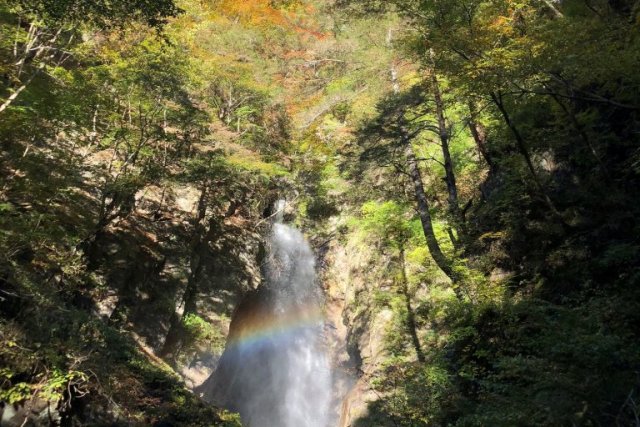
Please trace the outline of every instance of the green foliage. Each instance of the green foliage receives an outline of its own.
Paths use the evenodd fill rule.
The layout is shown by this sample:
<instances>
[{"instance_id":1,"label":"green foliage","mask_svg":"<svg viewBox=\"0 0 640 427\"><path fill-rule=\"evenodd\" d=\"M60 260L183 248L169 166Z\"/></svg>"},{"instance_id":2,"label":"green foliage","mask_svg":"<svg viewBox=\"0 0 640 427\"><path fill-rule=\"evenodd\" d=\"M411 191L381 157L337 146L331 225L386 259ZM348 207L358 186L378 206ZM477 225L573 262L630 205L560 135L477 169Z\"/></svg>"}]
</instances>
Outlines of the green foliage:
<instances>
[{"instance_id":1,"label":"green foliage","mask_svg":"<svg viewBox=\"0 0 640 427\"><path fill-rule=\"evenodd\" d=\"M362 207L362 220L361 227L365 230L369 232L377 233L392 244L402 245L407 241L410 236L410 232L409 223L403 218L406 214L406 209L395 202L389 201L382 203L371 201L366 203Z\"/></svg>"},{"instance_id":2,"label":"green foliage","mask_svg":"<svg viewBox=\"0 0 640 427\"><path fill-rule=\"evenodd\" d=\"M48 379L40 391L40 396L47 401L59 401L63 399L65 393L70 385L71 383L75 387L83 383L86 383L88 379L88 375L82 372L71 370L64 372L59 370L55 370L50 373Z\"/></svg>"},{"instance_id":3,"label":"green foliage","mask_svg":"<svg viewBox=\"0 0 640 427\"><path fill-rule=\"evenodd\" d=\"M33 393L32 386L29 384L22 382L16 384L9 388L0 392L0 399L11 404L20 403L32 397ZM7 375L7 379L11 379L11 374Z\"/></svg>"},{"instance_id":4,"label":"green foliage","mask_svg":"<svg viewBox=\"0 0 640 427\"><path fill-rule=\"evenodd\" d=\"M448 379L432 389L433 380L405 367L407 339L396 324L387 333L393 358L377 380L381 395L361 424L430 425L632 425L637 408L627 396L637 396L639 384L632 367L638 365L637 341L637 221L638 175L637 162L639 82L633 61L638 51L637 7L630 2L477 2L400 0L391 2L345 1L350 13L380 16L394 9L411 29L397 45L409 57L420 62L426 74L435 72L443 84L443 95L460 200L468 200L464 239L455 246L447 234L454 223L442 207L448 196L442 177L442 159L427 129L413 143L421 167L437 235L445 253L456 255L453 263L460 300L456 300L423 269L409 279L430 284L426 295L412 297L424 341L426 364L418 368L436 368ZM355 175L367 177L361 172L385 165L401 169L400 130L414 131L431 120L432 100L415 92L385 99L377 116L363 127L362 149ZM380 201L401 199L402 188L377 171L376 178L388 195ZM428 263L428 253L419 245L407 251L408 263ZM374 222L367 233L384 232L388 220L371 215ZM375 300L393 309L401 320L403 308L376 293ZM386 241L382 249L394 247Z\"/></svg>"},{"instance_id":5,"label":"green foliage","mask_svg":"<svg viewBox=\"0 0 640 427\"><path fill-rule=\"evenodd\" d=\"M251 83L252 68L245 69L242 82L228 69L236 93L256 98L229 111L242 128L236 133L235 122L225 129L219 119L219 100L208 90L221 82L202 70L207 67L188 43L191 33L181 20L186 19L172 1L128 1L90 2L72 1L0 2L0 105L7 108L0 112L0 357L0 400L16 404L32 398L44 399L61 408L91 406L99 418L117 412L119 419L136 424L166 422L178 426L240 425L237 416L207 405L186 388L173 369L151 354L146 342L129 338L141 306L153 323L166 319L175 309L176 285L185 261L180 259L175 278L162 275L164 250L177 251L188 264L193 212L167 212L176 188L185 188L188 205L191 189L205 190L205 224L233 205L247 221L257 222L268 184L290 172L276 162L291 139L287 109L270 107L272 92ZM193 347L221 353L224 343L223 328L207 324L202 318L188 316L183 326ZM100 309L103 301L115 295L118 301L109 319ZM159 245L156 239L164 232L171 238ZM242 132L250 129L251 140L243 140ZM85 416L80 408L68 417ZM259 146L272 138L274 146Z\"/></svg>"},{"instance_id":6,"label":"green foliage","mask_svg":"<svg viewBox=\"0 0 640 427\"><path fill-rule=\"evenodd\" d=\"M182 321L185 331L190 336L187 338L197 345L205 345L217 353L221 354L226 342L226 336L218 329L201 317L192 313L190 313L183 317Z\"/></svg>"},{"instance_id":7,"label":"green foliage","mask_svg":"<svg viewBox=\"0 0 640 427\"><path fill-rule=\"evenodd\" d=\"M46 21L51 21L57 23L86 23L102 27L113 26L122 26L134 20L140 20L151 26L160 26L166 23L167 19L175 16L181 11L172 0L163 0L151 2L140 0L95 1L83 0L38 0L34 1L19 0L15 1L25 11L35 14Z\"/></svg>"},{"instance_id":8,"label":"green foliage","mask_svg":"<svg viewBox=\"0 0 640 427\"><path fill-rule=\"evenodd\" d=\"M430 425L437 424L439 420L436 415L443 401L450 398L451 381L446 370L440 367L435 363L425 366L399 359L390 358L386 362L379 377L371 381L376 391L385 395L385 399L377 402L372 408L369 415L357 421L355 425L363 427L375 424L377 420L390 419L395 425L411 427L421 425Z\"/></svg>"},{"instance_id":9,"label":"green foliage","mask_svg":"<svg viewBox=\"0 0 640 427\"><path fill-rule=\"evenodd\" d=\"M228 163L241 171L246 171L258 173L267 178L271 178L281 176L286 176L290 173L284 167L276 163L265 162L264 160L259 157L254 155L233 154L227 158Z\"/></svg>"}]
</instances>

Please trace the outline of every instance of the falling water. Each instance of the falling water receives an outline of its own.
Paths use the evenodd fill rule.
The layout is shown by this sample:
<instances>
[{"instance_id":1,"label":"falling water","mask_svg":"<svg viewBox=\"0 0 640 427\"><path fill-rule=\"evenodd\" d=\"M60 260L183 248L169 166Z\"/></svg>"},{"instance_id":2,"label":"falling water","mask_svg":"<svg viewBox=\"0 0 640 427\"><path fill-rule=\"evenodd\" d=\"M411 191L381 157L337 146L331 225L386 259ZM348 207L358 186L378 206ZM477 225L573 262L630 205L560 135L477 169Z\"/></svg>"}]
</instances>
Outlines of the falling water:
<instances>
[{"instance_id":1,"label":"falling water","mask_svg":"<svg viewBox=\"0 0 640 427\"><path fill-rule=\"evenodd\" d=\"M284 395L282 401L282 418L279 425L283 427L326 427L327 412L331 394L329 365L321 343L322 322L320 315L320 297L315 280L315 270L314 255L300 232L288 226L279 223L274 225L271 243L271 254L268 265L267 274L268 283L274 294L276 315L285 318L294 318L293 332L287 336L281 349L282 358L275 368L276 382L282 381ZM292 325L282 325L286 328Z\"/></svg>"},{"instance_id":2,"label":"falling water","mask_svg":"<svg viewBox=\"0 0 640 427\"><path fill-rule=\"evenodd\" d=\"M249 427L327 427L330 419L329 412L331 401L331 372L323 341L322 295L315 280L315 256L300 231L276 221L273 227L270 241L269 256L265 267L266 286L240 309L242 319L234 319L229 342L212 382L210 393L214 401L240 413L244 424ZM284 207L280 204L276 206L277 213Z\"/></svg>"}]
</instances>

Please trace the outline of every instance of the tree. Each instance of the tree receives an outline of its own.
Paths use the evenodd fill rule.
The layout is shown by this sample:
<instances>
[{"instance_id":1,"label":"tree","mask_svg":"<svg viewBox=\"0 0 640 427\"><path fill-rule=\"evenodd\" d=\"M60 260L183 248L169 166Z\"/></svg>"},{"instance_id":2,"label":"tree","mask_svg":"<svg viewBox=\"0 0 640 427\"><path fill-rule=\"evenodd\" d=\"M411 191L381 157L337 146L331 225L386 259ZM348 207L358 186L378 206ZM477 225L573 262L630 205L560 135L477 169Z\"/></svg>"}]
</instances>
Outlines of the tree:
<instances>
[{"instance_id":1,"label":"tree","mask_svg":"<svg viewBox=\"0 0 640 427\"><path fill-rule=\"evenodd\" d=\"M123 27L135 21L142 22L151 27L159 28L166 24L169 18L177 16L181 11L172 0L158 0L151 2L142 0L11 0L10 4L14 4L19 12L43 21L47 24L76 26L82 24L100 28L115 27Z\"/></svg>"},{"instance_id":2,"label":"tree","mask_svg":"<svg viewBox=\"0 0 640 427\"><path fill-rule=\"evenodd\" d=\"M414 191L414 199L421 222L426 242L432 257L438 266L452 281L456 282L456 276L453 270L451 260L446 257L442 251L434 231L428 198L425 191L419 164L412 145L414 139L427 129L433 129L432 125L424 121L425 114L423 101L424 96L422 87L417 86L410 91L399 96L393 96L386 99L379 104L379 112L377 118L368 124L362 131L361 140L364 144L369 146L363 154L363 159L376 161L380 164L394 166L410 178Z\"/></svg>"},{"instance_id":3,"label":"tree","mask_svg":"<svg viewBox=\"0 0 640 427\"><path fill-rule=\"evenodd\" d=\"M418 334L418 328L416 322L416 316L412 304L412 293L410 292L406 261L406 249L412 236L412 231L403 206L391 201L380 203L374 202L367 203L362 207L363 221L363 229L382 238L382 245L389 246L397 251L399 268L399 292L402 296L406 313L406 329L412 343L418 361L424 364L425 358Z\"/></svg>"},{"instance_id":4,"label":"tree","mask_svg":"<svg viewBox=\"0 0 640 427\"><path fill-rule=\"evenodd\" d=\"M445 107L440 86L435 68L432 67L428 72L429 76L430 89L433 95L435 110L435 114L437 121L437 133L439 138L443 156L443 165L445 172L445 179L447 187L449 211L453 220L457 227L459 234L465 235L465 220L459 204L455 172L450 150L449 146L450 142L449 128L445 116ZM451 237L455 246L458 246L458 239Z\"/></svg>"},{"instance_id":5,"label":"tree","mask_svg":"<svg viewBox=\"0 0 640 427\"><path fill-rule=\"evenodd\" d=\"M64 65L74 54L75 48L82 43L82 32L93 32L114 27L121 27L136 22L140 22L159 30L166 24L168 18L177 16L181 11L172 0L162 0L151 2L140 0L95 1L77 0L39 0L33 1L16 0L9 2L8 6L0 5L11 21L1 24L14 26L15 32L9 28L1 28L0 33L11 38L13 65L7 67L9 75L8 84L0 89L0 95L7 96L0 105L0 115L43 73Z\"/></svg>"}]
</instances>

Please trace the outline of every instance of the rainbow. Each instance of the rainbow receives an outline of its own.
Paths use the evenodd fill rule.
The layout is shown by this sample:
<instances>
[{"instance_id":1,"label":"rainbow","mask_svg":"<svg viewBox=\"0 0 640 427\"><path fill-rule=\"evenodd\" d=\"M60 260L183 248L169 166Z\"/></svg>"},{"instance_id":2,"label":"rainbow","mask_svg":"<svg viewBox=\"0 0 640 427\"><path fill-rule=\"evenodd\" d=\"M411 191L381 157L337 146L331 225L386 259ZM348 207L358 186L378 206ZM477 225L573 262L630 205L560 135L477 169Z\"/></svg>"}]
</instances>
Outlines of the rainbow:
<instances>
[{"instance_id":1,"label":"rainbow","mask_svg":"<svg viewBox=\"0 0 640 427\"><path fill-rule=\"evenodd\" d=\"M230 336L229 345L243 351L248 351L260 348L267 344L279 343L283 343L292 339L304 330L315 327L320 327L325 319L323 311L314 305L313 307L301 307L283 314L270 313L266 315L263 313L253 313L239 325L238 330Z\"/></svg>"}]
</instances>

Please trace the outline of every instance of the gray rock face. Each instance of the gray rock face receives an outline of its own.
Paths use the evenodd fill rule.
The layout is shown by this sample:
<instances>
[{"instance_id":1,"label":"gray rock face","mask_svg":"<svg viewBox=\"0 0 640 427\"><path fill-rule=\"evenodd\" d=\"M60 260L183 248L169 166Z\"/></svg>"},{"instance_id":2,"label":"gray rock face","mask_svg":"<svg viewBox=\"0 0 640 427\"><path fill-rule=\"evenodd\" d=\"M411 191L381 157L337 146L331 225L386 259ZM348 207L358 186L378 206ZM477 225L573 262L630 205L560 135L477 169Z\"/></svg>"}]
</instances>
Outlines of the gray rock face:
<instances>
[{"instance_id":1,"label":"gray rock face","mask_svg":"<svg viewBox=\"0 0 640 427\"><path fill-rule=\"evenodd\" d=\"M365 247L354 239L349 239L345 242L332 241L325 256L324 283L330 317L337 326L335 332L339 336L333 359L334 371L341 373L341 380L334 391L336 416L334 426L345 427L355 425L356 421L367 416L370 405L382 397L371 388L370 381L382 364L387 356L384 344L384 332L392 318L391 310L377 310L373 308L372 299L373 292L379 285L379 269L385 270L384 262L379 263L377 268L372 268L371 260L373 259L375 248ZM393 425L389 419L389 426Z\"/></svg>"}]
</instances>

